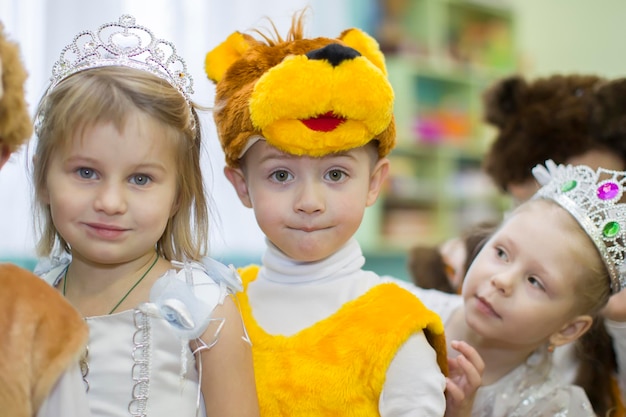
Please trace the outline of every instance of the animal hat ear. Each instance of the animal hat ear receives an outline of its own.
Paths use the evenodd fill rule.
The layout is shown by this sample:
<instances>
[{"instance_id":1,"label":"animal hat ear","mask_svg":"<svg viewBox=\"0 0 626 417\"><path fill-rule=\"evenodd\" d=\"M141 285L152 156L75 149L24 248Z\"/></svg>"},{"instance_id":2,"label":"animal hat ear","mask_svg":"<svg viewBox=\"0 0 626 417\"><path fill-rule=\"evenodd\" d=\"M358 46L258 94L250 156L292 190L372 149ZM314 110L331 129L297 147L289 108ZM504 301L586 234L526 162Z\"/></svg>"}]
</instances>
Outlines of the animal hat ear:
<instances>
[{"instance_id":1,"label":"animal hat ear","mask_svg":"<svg viewBox=\"0 0 626 417\"><path fill-rule=\"evenodd\" d=\"M256 41L252 38L239 32L233 32L226 40L209 52L207 54L205 60L205 70L209 79L215 83L220 81L230 66L240 58L250 48L251 44Z\"/></svg>"},{"instance_id":2,"label":"animal hat ear","mask_svg":"<svg viewBox=\"0 0 626 417\"><path fill-rule=\"evenodd\" d=\"M351 28L342 32L339 38L341 40L348 46L356 50L364 56L383 72L387 76L387 71L385 65L385 59L383 53L382 53L376 40L361 30L356 28Z\"/></svg>"}]
</instances>

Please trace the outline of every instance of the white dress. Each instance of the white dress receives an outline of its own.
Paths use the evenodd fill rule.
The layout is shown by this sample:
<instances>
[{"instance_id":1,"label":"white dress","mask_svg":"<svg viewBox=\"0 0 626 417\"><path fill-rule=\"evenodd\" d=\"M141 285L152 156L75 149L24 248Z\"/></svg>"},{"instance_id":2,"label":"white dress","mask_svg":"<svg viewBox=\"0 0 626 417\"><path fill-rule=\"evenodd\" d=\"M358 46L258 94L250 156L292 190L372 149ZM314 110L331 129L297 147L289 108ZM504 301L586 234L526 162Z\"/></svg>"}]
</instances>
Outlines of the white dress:
<instances>
[{"instance_id":1,"label":"white dress","mask_svg":"<svg viewBox=\"0 0 626 417\"><path fill-rule=\"evenodd\" d=\"M558 370L553 367L551 357L546 349L539 349L523 364L513 370L493 384L480 387L477 391L472 412L472 417L595 417L592 407L583 389L577 386L564 382ZM415 293L427 307L440 315L445 327L453 312L463 304L462 296L445 293L435 290L424 290L406 282L400 282L395 278L385 277L401 285Z\"/></svg>"},{"instance_id":2,"label":"white dress","mask_svg":"<svg viewBox=\"0 0 626 417\"><path fill-rule=\"evenodd\" d=\"M227 278L209 276L206 265L187 264L179 271L170 270L156 282L152 289L149 303L145 303L132 310L128 310L108 315L85 318L90 330L87 352L81 363L82 378L81 389L69 398L66 392L53 392L44 409L57 407L57 412L62 413L64 407L74 407L62 401L80 402L86 400L91 413L88 417L120 417L124 416L179 417L206 416L199 384L199 376L194 356L189 348L189 341L200 336L211 321L221 319L210 316L215 306L223 301L226 294L238 287L236 274ZM67 261L52 264L50 271L37 271L50 285L57 285L67 268ZM65 391L73 384L66 381L65 385ZM65 379L71 379L72 375L66 375ZM222 271L231 271L224 266ZM54 415L50 409L47 415Z\"/></svg>"}]
</instances>

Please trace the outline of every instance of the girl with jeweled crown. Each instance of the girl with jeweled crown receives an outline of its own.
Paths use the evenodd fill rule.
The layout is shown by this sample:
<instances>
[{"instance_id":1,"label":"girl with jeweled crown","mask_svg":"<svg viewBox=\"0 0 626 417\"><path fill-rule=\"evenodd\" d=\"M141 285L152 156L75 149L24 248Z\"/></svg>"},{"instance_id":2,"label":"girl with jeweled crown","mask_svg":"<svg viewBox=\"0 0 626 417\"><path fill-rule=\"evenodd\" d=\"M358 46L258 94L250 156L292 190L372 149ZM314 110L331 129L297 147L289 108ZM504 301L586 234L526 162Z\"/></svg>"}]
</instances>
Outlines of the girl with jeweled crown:
<instances>
[{"instance_id":1,"label":"girl with jeweled crown","mask_svg":"<svg viewBox=\"0 0 626 417\"><path fill-rule=\"evenodd\" d=\"M541 187L529 201L523 203L510 213L482 246L465 275L461 295L444 293L436 290L413 289L427 305L442 317L448 340L463 340L477 349L485 364L482 379L469 415L476 417L545 416L595 416L584 390L578 386L566 384L553 366L552 355L555 348L574 342L589 330L597 313L606 305L610 295L626 288L626 206L622 201L626 178L626 172L590 168L586 166L557 165L549 159L545 166L539 165L532 171Z\"/></svg>"},{"instance_id":2,"label":"girl with jeweled crown","mask_svg":"<svg viewBox=\"0 0 626 417\"><path fill-rule=\"evenodd\" d=\"M35 195L42 222L42 233L38 245L40 255L55 255L50 262L39 265L37 271L72 303L89 325L89 340L80 361L82 376L79 389L63 397L68 403L85 402L92 416L194 417L199 416L258 416L250 344L232 295L241 285L235 271L205 257L208 228L207 209L200 165L201 137L196 108L191 100L192 82L185 65L170 42L156 38L150 30L135 23L133 16L123 15L118 21L102 25L95 31L82 32L63 51L52 72L52 81L37 110L36 129L39 139L36 148L34 170ZM63 402L59 403L57 415L63 415Z\"/></svg>"}]
</instances>

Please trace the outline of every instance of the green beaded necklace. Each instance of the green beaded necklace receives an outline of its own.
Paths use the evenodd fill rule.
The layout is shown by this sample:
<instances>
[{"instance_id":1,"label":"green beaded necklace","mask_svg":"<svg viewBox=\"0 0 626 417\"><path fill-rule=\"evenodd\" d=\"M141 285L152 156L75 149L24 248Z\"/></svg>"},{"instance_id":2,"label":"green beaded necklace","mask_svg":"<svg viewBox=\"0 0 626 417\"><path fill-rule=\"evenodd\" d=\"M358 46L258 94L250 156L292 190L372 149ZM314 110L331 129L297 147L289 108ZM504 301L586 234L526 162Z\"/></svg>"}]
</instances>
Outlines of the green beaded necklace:
<instances>
[{"instance_id":1,"label":"green beaded necklace","mask_svg":"<svg viewBox=\"0 0 626 417\"><path fill-rule=\"evenodd\" d=\"M128 296L139 284L147 275L153 268L157 262L159 258L158 252L155 259L147 270L143 274L135 283L118 302L108 314L112 314L121 304ZM63 296L65 296L66 292L67 275L69 267L65 271L63 281Z\"/></svg>"}]
</instances>

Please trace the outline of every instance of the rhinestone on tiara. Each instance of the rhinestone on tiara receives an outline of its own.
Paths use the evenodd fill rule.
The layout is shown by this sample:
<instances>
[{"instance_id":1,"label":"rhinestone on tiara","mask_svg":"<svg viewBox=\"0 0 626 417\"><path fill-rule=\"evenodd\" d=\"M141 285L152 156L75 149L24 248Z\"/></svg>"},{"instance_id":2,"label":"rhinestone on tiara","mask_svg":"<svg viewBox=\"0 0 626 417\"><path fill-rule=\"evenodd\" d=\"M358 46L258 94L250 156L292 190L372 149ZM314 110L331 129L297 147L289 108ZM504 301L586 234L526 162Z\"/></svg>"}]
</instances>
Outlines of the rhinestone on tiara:
<instances>
[{"instance_id":1,"label":"rhinestone on tiara","mask_svg":"<svg viewBox=\"0 0 626 417\"><path fill-rule=\"evenodd\" d=\"M95 32L89 31L83 31L76 35L73 41L62 50L59 60L54 64L52 72L50 91L60 82L72 74L92 68L111 66L123 66L148 71L165 80L180 91L189 104L193 93L193 80L187 69L185 61L177 55L175 47L171 42L157 38L150 30L142 26L137 25L134 17L129 15L122 15L117 22L103 24Z\"/></svg>"},{"instance_id":2,"label":"rhinestone on tiara","mask_svg":"<svg viewBox=\"0 0 626 417\"><path fill-rule=\"evenodd\" d=\"M609 272L611 279L611 292L615 294L626 287L626 204L620 202L626 185L626 172L609 170L601 168L594 170L587 166L557 165L551 160L547 160L545 166L537 165L532 171L534 176L542 187L533 198L544 198L553 200L565 209L575 218L592 240L597 248Z\"/></svg>"}]
</instances>

